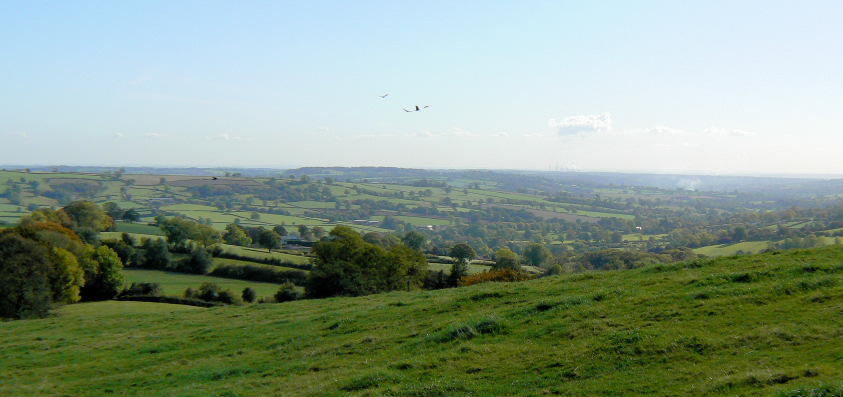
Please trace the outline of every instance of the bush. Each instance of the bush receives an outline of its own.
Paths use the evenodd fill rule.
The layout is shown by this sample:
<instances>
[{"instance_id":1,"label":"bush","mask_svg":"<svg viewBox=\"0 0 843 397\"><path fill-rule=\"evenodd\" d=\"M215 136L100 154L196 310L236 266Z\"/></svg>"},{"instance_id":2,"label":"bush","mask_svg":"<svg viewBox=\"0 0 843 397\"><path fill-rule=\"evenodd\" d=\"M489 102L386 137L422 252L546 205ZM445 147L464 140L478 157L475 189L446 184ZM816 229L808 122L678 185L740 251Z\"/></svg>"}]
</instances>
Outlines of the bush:
<instances>
[{"instance_id":1,"label":"bush","mask_svg":"<svg viewBox=\"0 0 843 397\"><path fill-rule=\"evenodd\" d=\"M244 280L277 283L290 282L296 285L303 285L307 279L307 273L300 270L278 270L270 268L248 265L219 265L208 274L215 277L230 278Z\"/></svg>"},{"instance_id":2,"label":"bush","mask_svg":"<svg viewBox=\"0 0 843 397\"><path fill-rule=\"evenodd\" d=\"M15 234L0 235L0 317L7 318L39 318L47 315L51 305L51 301L49 280L51 269L47 250L37 243Z\"/></svg>"},{"instance_id":3,"label":"bush","mask_svg":"<svg viewBox=\"0 0 843 397\"><path fill-rule=\"evenodd\" d=\"M185 273L198 274L202 275L206 273L208 268L213 264L213 258L210 253L201 247L197 247L190 251L190 256L180 261L174 270Z\"/></svg>"},{"instance_id":4,"label":"bush","mask_svg":"<svg viewBox=\"0 0 843 397\"><path fill-rule=\"evenodd\" d=\"M242 298L244 302L252 303L255 301L256 297L256 292L252 289L249 287L247 287L243 290L242 294Z\"/></svg>"},{"instance_id":5,"label":"bush","mask_svg":"<svg viewBox=\"0 0 843 397\"><path fill-rule=\"evenodd\" d=\"M200 299L207 302L213 302L229 304L239 304L243 302L233 293L229 290L224 290L218 285L212 282L205 282L195 291L190 288L187 289L184 294L186 299Z\"/></svg>"},{"instance_id":6,"label":"bush","mask_svg":"<svg viewBox=\"0 0 843 397\"><path fill-rule=\"evenodd\" d=\"M276 302L279 303L290 301L294 301L299 299L300 295L293 283L285 282L279 289L274 296Z\"/></svg>"},{"instance_id":7,"label":"bush","mask_svg":"<svg viewBox=\"0 0 843 397\"><path fill-rule=\"evenodd\" d=\"M146 250L144 256L143 267L156 270L164 270L169 266L170 260L170 256L166 242L162 239L157 239L155 240L144 240L143 248Z\"/></svg>"},{"instance_id":8,"label":"bush","mask_svg":"<svg viewBox=\"0 0 843 397\"><path fill-rule=\"evenodd\" d=\"M122 291L117 297L138 296L161 296L161 288L160 284L156 283L146 282L133 282L129 288Z\"/></svg>"},{"instance_id":9,"label":"bush","mask_svg":"<svg viewBox=\"0 0 843 397\"><path fill-rule=\"evenodd\" d=\"M460 281L460 286L465 286L479 284L489 282L511 282L528 280L534 278L534 275L512 269L513 268L503 268L499 270L493 270L462 278Z\"/></svg>"}]
</instances>

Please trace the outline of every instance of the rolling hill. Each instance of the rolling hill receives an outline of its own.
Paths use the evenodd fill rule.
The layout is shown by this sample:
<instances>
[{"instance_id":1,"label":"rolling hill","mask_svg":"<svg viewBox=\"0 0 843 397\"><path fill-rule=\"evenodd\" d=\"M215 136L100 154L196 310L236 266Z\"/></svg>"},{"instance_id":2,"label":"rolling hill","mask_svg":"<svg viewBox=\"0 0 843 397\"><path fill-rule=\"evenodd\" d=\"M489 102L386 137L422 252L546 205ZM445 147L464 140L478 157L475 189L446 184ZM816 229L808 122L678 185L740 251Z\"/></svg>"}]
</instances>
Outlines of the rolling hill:
<instances>
[{"instance_id":1,"label":"rolling hill","mask_svg":"<svg viewBox=\"0 0 843 397\"><path fill-rule=\"evenodd\" d=\"M66 306L52 318L1 323L0 332L3 348L0 363L0 395L105 395L113 393L135 395L393 395L398 396L503 395L802 395L825 390L840 396L843 365L843 249L833 246L809 250L799 250L644 267L633 270L582 273L508 284L492 283L454 289L204 309L179 310L178 306L132 302L101 302Z\"/></svg>"}]
</instances>

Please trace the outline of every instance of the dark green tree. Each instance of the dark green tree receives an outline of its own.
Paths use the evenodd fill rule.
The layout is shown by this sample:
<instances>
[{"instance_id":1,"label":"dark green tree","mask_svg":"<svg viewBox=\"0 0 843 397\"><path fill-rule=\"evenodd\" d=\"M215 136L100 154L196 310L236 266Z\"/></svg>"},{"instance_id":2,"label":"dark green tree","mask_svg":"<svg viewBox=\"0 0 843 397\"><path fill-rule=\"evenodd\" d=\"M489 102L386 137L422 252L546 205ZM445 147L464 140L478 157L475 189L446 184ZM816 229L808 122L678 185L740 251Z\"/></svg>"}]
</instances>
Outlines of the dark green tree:
<instances>
[{"instance_id":1,"label":"dark green tree","mask_svg":"<svg viewBox=\"0 0 843 397\"><path fill-rule=\"evenodd\" d=\"M178 245L182 244L191 237L192 231L196 224L196 222L182 217L177 216L161 221L160 227L165 236L169 244Z\"/></svg>"},{"instance_id":2,"label":"dark green tree","mask_svg":"<svg viewBox=\"0 0 843 397\"><path fill-rule=\"evenodd\" d=\"M522 255L526 264L533 266L540 267L547 263L552 257L551 253L543 244L535 243L529 243L524 249Z\"/></svg>"},{"instance_id":3,"label":"dark green tree","mask_svg":"<svg viewBox=\"0 0 843 397\"><path fill-rule=\"evenodd\" d=\"M84 270L85 274L85 284L80 291L83 300L105 300L114 298L125 286L126 280L123 274L123 265L118 255L108 247L104 245L94 249L92 249L82 257L80 264Z\"/></svg>"},{"instance_id":4,"label":"dark green tree","mask_svg":"<svg viewBox=\"0 0 843 397\"><path fill-rule=\"evenodd\" d=\"M158 270L164 270L169 266L170 260L170 256L166 242L161 238L153 240L146 240L146 241L143 247L145 249L143 266L146 268Z\"/></svg>"},{"instance_id":5,"label":"dark green tree","mask_svg":"<svg viewBox=\"0 0 843 397\"><path fill-rule=\"evenodd\" d=\"M378 245L366 242L358 233L347 226L342 225L334 228L330 233L330 240L317 243L313 248L314 267L309 274L305 290L307 296L315 298L334 296L357 296L386 291L418 288L422 283L426 267L426 261L423 255L400 244L394 246L387 250Z\"/></svg>"},{"instance_id":6,"label":"dark green tree","mask_svg":"<svg viewBox=\"0 0 843 397\"><path fill-rule=\"evenodd\" d=\"M131 209L124 211L121 217L123 220L131 223L140 221L140 215L138 211L133 208L129 208Z\"/></svg>"},{"instance_id":7,"label":"dark green tree","mask_svg":"<svg viewBox=\"0 0 843 397\"><path fill-rule=\"evenodd\" d=\"M244 302L251 303L253 303L256 299L256 293L252 288L248 287L246 287L242 292L241 296Z\"/></svg>"},{"instance_id":8,"label":"dark green tree","mask_svg":"<svg viewBox=\"0 0 843 397\"><path fill-rule=\"evenodd\" d=\"M49 281L51 270L47 249L33 240L27 239L15 233L3 233L0 237L0 318L37 318L46 316L51 306L51 291Z\"/></svg>"},{"instance_id":9,"label":"dark green tree","mask_svg":"<svg viewBox=\"0 0 843 397\"><path fill-rule=\"evenodd\" d=\"M103 209L93 202L85 201L73 201L60 210L67 214L71 221L74 228L88 228L96 232L98 232L112 228L114 225L113 221Z\"/></svg>"},{"instance_id":10,"label":"dark green tree","mask_svg":"<svg viewBox=\"0 0 843 397\"><path fill-rule=\"evenodd\" d=\"M521 268L519 261L518 255L506 247L502 247L496 251L495 256L495 269L507 269L520 270Z\"/></svg>"},{"instance_id":11,"label":"dark green tree","mask_svg":"<svg viewBox=\"0 0 843 397\"><path fill-rule=\"evenodd\" d=\"M228 244L240 246L249 246L252 242L252 238L245 232L244 228L238 225L230 224L226 226L225 232L223 235L223 240Z\"/></svg>"},{"instance_id":12,"label":"dark green tree","mask_svg":"<svg viewBox=\"0 0 843 397\"><path fill-rule=\"evenodd\" d=\"M404 244L408 247L416 251L421 251L426 241L426 237L421 233L413 230L406 233L401 239Z\"/></svg>"},{"instance_id":13,"label":"dark green tree","mask_svg":"<svg viewBox=\"0 0 843 397\"><path fill-rule=\"evenodd\" d=\"M272 230L263 230L260 235L258 242L262 247L267 248L269 253L274 248L279 248L281 243L280 236Z\"/></svg>"},{"instance_id":14,"label":"dark green tree","mask_svg":"<svg viewBox=\"0 0 843 397\"><path fill-rule=\"evenodd\" d=\"M477 255L473 248L469 245L465 243L459 243L450 248L449 252L449 256L455 259L459 262L467 263L474 259Z\"/></svg>"}]
</instances>

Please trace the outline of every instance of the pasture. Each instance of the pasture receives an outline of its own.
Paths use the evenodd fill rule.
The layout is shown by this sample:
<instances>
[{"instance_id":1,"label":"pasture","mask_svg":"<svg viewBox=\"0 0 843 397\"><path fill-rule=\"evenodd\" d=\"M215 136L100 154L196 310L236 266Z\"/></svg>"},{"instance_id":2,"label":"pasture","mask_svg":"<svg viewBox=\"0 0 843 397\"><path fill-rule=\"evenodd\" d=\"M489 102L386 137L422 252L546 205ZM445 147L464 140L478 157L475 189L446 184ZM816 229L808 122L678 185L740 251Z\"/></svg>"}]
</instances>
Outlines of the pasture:
<instances>
[{"instance_id":1,"label":"pasture","mask_svg":"<svg viewBox=\"0 0 843 397\"><path fill-rule=\"evenodd\" d=\"M838 246L818 249L650 266L633 270L556 276L518 283L494 283L437 291L398 292L369 296L202 309L118 313L104 303L105 316L81 306L76 314L2 323L3 358L0 362L0 395L352 395L433 396L464 395L642 395L756 396L839 395L843 390L840 383L843 322L839 302L843 292L843 253Z\"/></svg>"},{"instance_id":2,"label":"pasture","mask_svg":"<svg viewBox=\"0 0 843 397\"><path fill-rule=\"evenodd\" d=\"M249 287L256 291L258 297L264 297L268 298L275 294L280 286L276 284L223 278L199 275L138 269L123 269L129 285L134 282L152 282L160 284L164 295L171 295L182 296L187 288L191 288L195 290L204 282L210 282L218 284L224 289L230 289L236 296L240 296L245 287Z\"/></svg>"}]
</instances>

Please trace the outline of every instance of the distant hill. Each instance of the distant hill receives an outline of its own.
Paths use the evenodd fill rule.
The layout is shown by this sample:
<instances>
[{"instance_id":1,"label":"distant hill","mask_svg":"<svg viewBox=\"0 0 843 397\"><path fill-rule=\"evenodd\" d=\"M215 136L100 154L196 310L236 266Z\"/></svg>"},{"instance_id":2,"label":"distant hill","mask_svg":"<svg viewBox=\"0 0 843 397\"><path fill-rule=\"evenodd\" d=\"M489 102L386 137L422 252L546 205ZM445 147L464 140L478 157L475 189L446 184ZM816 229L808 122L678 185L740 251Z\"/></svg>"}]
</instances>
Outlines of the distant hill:
<instances>
[{"instance_id":1,"label":"distant hill","mask_svg":"<svg viewBox=\"0 0 843 397\"><path fill-rule=\"evenodd\" d=\"M843 368L843 250L837 246L803 251L791 251L646 267L634 270L584 273L509 284L488 284L456 289L206 309L178 310L179 306L114 302L70 305L50 319L7 322L0 329L4 357L0 364L0 395L102 395L113 393L136 395L383 395L406 396L497 395L818 395L822 389L841 393Z\"/></svg>"}]
</instances>

